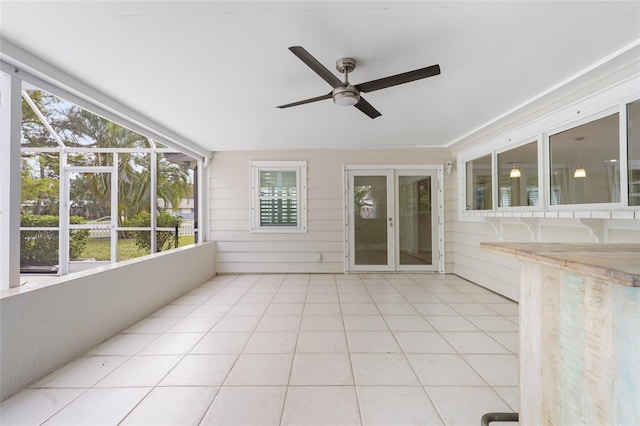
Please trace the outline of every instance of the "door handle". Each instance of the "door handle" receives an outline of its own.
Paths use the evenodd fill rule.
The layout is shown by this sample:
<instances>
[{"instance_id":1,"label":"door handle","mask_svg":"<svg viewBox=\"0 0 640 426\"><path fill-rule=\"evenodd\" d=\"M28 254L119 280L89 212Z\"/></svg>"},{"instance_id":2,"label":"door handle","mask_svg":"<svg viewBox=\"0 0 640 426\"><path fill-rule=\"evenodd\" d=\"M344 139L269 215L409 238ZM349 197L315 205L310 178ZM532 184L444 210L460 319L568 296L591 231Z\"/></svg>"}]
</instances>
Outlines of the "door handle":
<instances>
[{"instance_id":1,"label":"door handle","mask_svg":"<svg viewBox=\"0 0 640 426\"><path fill-rule=\"evenodd\" d=\"M388 219L388 226L391 227L393 226L393 219L394 218L390 217Z\"/></svg>"}]
</instances>

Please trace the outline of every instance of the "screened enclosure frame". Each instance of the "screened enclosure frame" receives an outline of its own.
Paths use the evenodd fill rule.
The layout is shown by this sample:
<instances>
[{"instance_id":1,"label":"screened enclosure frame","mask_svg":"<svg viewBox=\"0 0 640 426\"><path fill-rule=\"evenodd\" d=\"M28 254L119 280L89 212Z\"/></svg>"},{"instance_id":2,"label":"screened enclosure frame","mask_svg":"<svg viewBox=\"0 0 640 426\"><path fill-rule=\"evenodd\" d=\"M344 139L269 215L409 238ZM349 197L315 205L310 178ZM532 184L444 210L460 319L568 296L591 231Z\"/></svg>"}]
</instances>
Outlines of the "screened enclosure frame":
<instances>
[{"instance_id":1,"label":"screened enclosure frame","mask_svg":"<svg viewBox=\"0 0 640 426\"><path fill-rule=\"evenodd\" d=\"M15 139L21 140L22 110L16 107L18 97L37 116L39 123L46 129L47 137L56 143L45 146L25 146L20 143L19 158L28 155L54 154L58 162L59 184L57 194L57 226L21 226L19 218L16 227L15 214L22 216L23 206L16 208L12 196L11 209L3 208L6 212L12 213L14 218L10 227L3 223L3 229L11 229L7 236L11 243L3 247L3 252L14 251L20 246L20 235L24 232L46 232L57 238L57 263L52 270L39 272L60 275L69 273L69 261L70 233L79 230L90 232L93 228L107 229L110 236L109 263L118 262L118 234L126 232L149 232L149 253L157 253L157 240L159 233L175 232L175 228L158 225L158 160L166 155L189 156L191 166L187 167L189 177L187 181L193 188L193 231L194 243L205 241L202 230L204 205L198 200L203 200L203 170L208 164L209 156L175 143L171 137L164 138L153 132L145 132L143 127L117 118L115 114L99 114L104 110L86 101L75 102L81 98L1 61L3 85L3 135L11 135L4 147L16 149ZM72 105L92 113L144 138L148 147L94 147L68 146L63 140L30 96L26 88L44 91L64 99ZM111 207L109 224L98 226L88 225L69 224L69 195L68 175L73 172L84 173L110 173ZM149 156L149 203L148 208L150 219L149 226L123 226L119 221L118 202L119 190L118 179L119 155L134 155ZM69 161L69 157L81 155L110 155L111 165L88 165L78 166ZM11 185L7 192L21 192L21 160L18 160L17 170L3 170L3 176ZM14 278L16 264L14 255L11 260L2 264L3 288L5 275L10 277L8 284L12 287L19 284ZM171 205L174 212L180 207ZM15 162L15 152L11 157ZM15 87L21 88L18 92Z\"/></svg>"}]
</instances>

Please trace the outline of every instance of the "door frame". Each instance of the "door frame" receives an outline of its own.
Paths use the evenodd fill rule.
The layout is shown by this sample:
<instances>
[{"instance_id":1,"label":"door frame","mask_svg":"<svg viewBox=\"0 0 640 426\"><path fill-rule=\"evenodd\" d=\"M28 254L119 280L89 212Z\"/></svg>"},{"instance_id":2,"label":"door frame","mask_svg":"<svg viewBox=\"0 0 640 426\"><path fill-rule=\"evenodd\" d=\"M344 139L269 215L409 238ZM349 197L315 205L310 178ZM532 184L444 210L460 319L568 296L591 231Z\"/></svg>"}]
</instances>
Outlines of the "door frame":
<instances>
[{"instance_id":1,"label":"door frame","mask_svg":"<svg viewBox=\"0 0 640 426\"><path fill-rule=\"evenodd\" d=\"M343 166L344 204L344 238L345 262L344 267L346 273L379 272L399 273L410 272L432 272L445 273L444 228L444 183L443 166L439 164L348 164ZM393 221L397 224L399 215L397 197L398 172L407 172L424 173L428 175L435 175L436 179L433 198L435 202L431 211L436 217L432 221L433 241L438 243L432 246L437 250L432 267L428 268L422 267L418 268L410 265L400 265L396 255L399 249L398 244L399 233L394 230L394 239L390 243L394 248L393 265L389 268L370 268L366 270L358 268L354 268L350 265L353 254L352 227L350 215L352 200L349 175L350 171L358 171L376 173L381 173L386 170L390 170L392 175L391 181L393 196Z\"/></svg>"},{"instance_id":2,"label":"door frame","mask_svg":"<svg viewBox=\"0 0 640 426\"><path fill-rule=\"evenodd\" d=\"M387 168L378 168L376 169L350 169L346 170L347 185L345 211L346 215L345 220L347 225L345 229L346 233L346 271L351 272L395 272L396 268L395 251L396 238L395 225L395 212L388 209L396 204L391 201L394 195L395 176L394 170ZM384 219L386 232L386 255L387 263L376 265L356 265L352 261L355 255L355 227L349 226L351 218L355 216L352 209L354 197L353 188L350 175L354 177L361 176L371 176L384 177L386 180L386 198L387 202L386 206Z\"/></svg>"},{"instance_id":3,"label":"door frame","mask_svg":"<svg viewBox=\"0 0 640 426\"><path fill-rule=\"evenodd\" d=\"M73 173L110 173L110 197L111 206L110 213L111 219L109 225L98 226L98 228L109 229L110 233L110 261L96 261L91 264L95 265L111 263L115 262L117 254L117 240L118 196L117 191L118 185L116 165L110 166L67 166L63 168L63 175L61 181L61 201L63 208L60 209L59 260L59 274L63 275L70 272L69 244L71 229L95 229L96 225L91 224L77 225L70 224L70 209L71 205L70 192L71 188L70 181L70 175Z\"/></svg>"}]
</instances>

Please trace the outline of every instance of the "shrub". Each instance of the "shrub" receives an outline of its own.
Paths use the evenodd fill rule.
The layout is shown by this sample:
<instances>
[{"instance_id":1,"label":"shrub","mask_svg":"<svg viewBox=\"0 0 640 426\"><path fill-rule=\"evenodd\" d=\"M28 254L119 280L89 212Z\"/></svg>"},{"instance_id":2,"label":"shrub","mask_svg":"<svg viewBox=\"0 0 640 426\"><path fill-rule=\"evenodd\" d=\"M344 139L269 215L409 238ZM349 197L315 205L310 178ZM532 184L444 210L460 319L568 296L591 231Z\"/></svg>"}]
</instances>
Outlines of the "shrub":
<instances>
[{"instance_id":1,"label":"shrub","mask_svg":"<svg viewBox=\"0 0 640 426\"><path fill-rule=\"evenodd\" d=\"M175 231L157 231L156 236L156 252L160 252L175 247L176 241ZM156 226L159 228L170 228L174 229L182 224L182 218L170 214L165 212L159 212L156 218ZM151 231L127 231L127 235L132 236L135 240L136 245L139 249L150 250L151 246ZM151 221L150 213L144 212L138 214L126 222L126 226L135 227L150 227Z\"/></svg>"},{"instance_id":2,"label":"shrub","mask_svg":"<svg viewBox=\"0 0 640 426\"><path fill-rule=\"evenodd\" d=\"M59 240L59 230L34 230L32 231L21 231L20 236L20 258L21 266L46 266L57 265L59 262L58 250ZM69 250L70 258L73 259L79 258L85 248L90 231L87 229L73 230L70 233ZM59 226L59 217L51 215L32 215L29 214L21 216L21 226L26 227L55 227ZM86 223L85 219L79 216L70 216L70 224L79 224Z\"/></svg>"}]
</instances>

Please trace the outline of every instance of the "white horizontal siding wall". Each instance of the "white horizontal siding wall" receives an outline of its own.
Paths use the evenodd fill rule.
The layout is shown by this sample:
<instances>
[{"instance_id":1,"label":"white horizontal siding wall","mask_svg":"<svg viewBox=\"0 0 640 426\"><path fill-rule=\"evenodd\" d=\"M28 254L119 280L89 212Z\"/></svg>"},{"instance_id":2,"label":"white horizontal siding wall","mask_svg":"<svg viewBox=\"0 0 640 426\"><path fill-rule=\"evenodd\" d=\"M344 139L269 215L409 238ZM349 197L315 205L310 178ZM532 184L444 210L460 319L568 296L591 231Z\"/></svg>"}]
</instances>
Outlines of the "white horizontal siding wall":
<instances>
[{"instance_id":1,"label":"white horizontal siding wall","mask_svg":"<svg viewBox=\"0 0 640 426\"><path fill-rule=\"evenodd\" d=\"M514 300L519 300L519 264L514 258L480 250L480 243L500 241L508 242L609 243L640 243L640 220L594 219L587 221L576 219L554 219L544 218L521 221L511 218L493 218L491 219L481 219L477 222L455 221L453 225L453 264L452 272Z\"/></svg>"},{"instance_id":2,"label":"white horizontal siding wall","mask_svg":"<svg viewBox=\"0 0 640 426\"><path fill-rule=\"evenodd\" d=\"M343 168L345 164L397 165L406 164L442 164L450 159L449 151L445 149L414 148L410 149L331 150L303 150L220 152L215 154L210 167L209 240L216 243L216 269L218 273L344 273L345 246L344 225L344 179ZM307 200L308 232L299 234L279 233L250 233L251 182L250 161L307 160Z\"/></svg>"},{"instance_id":3,"label":"white horizontal siding wall","mask_svg":"<svg viewBox=\"0 0 640 426\"><path fill-rule=\"evenodd\" d=\"M640 241L640 222L637 218L637 209L626 209L610 212L593 212L585 211L573 213L569 211L552 212L561 218L547 217L500 217L500 212L492 217L461 218L457 212L464 210L451 206L460 202L464 189L452 184L449 188L456 187L455 199L450 202L447 219L452 235L448 236L453 248L453 267L449 271L515 300L519 299L519 264L514 258L480 250L480 243L500 241L511 242L606 243L636 243ZM620 105L637 99L639 76L628 77L637 72L640 60L633 58L634 67L622 68L606 78L598 73L591 79L557 95L551 94L549 98L543 98L541 105L531 105L529 113L525 111L495 123L480 134L472 135L453 147L452 156L464 158L472 153L474 157L488 154L504 145L508 147L511 141L522 141L533 135L539 136L562 123L572 123L577 111L587 115L592 114L609 105ZM635 87L633 94L628 91L628 86ZM532 216L543 212L528 213ZM458 169L458 174L466 172Z\"/></svg>"},{"instance_id":4,"label":"white horizontal siding wall","mask_svg":"<svg viewBox=\"0 0 640 426\"><path fill-rule=\"evenodd\" d=\"M519 288L519 275L518 262L514 258L486 252L480 250L480 243L500 240L494 224L489 222L469 222L455 221L453 227L453 261L454 265L453 272L458 275L514 300L518 300Z\"/></svg>"}]
</instances>

